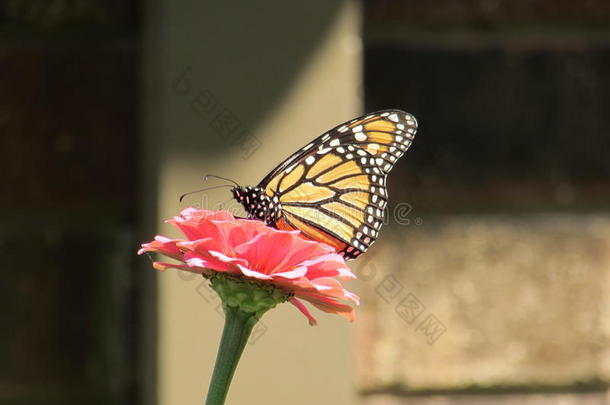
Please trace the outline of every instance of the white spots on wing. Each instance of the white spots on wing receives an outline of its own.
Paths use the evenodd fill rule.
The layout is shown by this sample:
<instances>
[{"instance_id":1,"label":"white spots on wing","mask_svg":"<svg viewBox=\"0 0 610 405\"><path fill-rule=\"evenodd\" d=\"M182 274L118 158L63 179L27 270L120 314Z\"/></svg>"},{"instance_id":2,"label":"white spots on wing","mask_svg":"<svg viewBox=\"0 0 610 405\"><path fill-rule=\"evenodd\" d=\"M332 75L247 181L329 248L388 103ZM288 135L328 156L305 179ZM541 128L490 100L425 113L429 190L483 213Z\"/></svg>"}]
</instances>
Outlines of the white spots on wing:
<instances>
[{"instance_id":1,"label":"white spots on wing","mask_svg":"<svg viewBox=\"0 0 610 405\"><path fill-rule=\"evenodd\" d=\"M402 142L404 138L405 137L398 135L400 136L396 136L396 141L398 142Z\"/></svg>"},{"instance_id":2,"label":"white spots on wing","mask_svg":"<svg viewBox=\"0 0 610 405\"><path fill-rule=\"evenodd\" d=\"M343 147L339 147L335 150L338 150L336 151L342 154L345 153L345 149Z\"/></svg>"},{"instance_id":3,"label":"white spots on wing","mask_svg":"<svg viewBox=\"0 0 610 405\"><path fill-rule=\"evenodd\" d=\"M332 149L329 147L325 148L323 148L319 149L317 153L320 154L325 154L327 153Z\"/></svg>"},{"instance_id":4,"label":"white spots on wing","mask_svg":"<svg viewBox=\"0 0 610 405\"><path fill-rule=\"evenodd\" d=\"M378 196L377 195L373 195L372 198L372 202L375 203L377 202L378 198Z\"/></svg>"},{"instance_id":5,"label":"white spots on wing","mask_svg":"<svg viewBox=\"0 0 610 405\"><path fill-rule=\"evenodd\" d=\"M368 145L367 146L367 151L374 155L378 153L380 146L380 145L376 143L372 143Z\"/></svg>"},{"instance_id":6,"label":"white spots on wing","mask_svg":"<svg viewBox=\"0 0 610 405\"><path fill-rule=\"evenodd\" d=\"M396 149L396 148L395 146L391 146L390 148L389 146L389 150L392 154Z\"/></svg>"},{"instance_id":7,"label":"white spots on wing","mask_svg":"<svg viewBox=\"0 0 610 405\"><path fill-rule=\"evenodd\" d=\"M348 145L348 149L350 152L355 150L354 146L352 145Z\"/></svg>"},{"instance_id":8,"label":"white spots on wing","mask_svg":"<svg viewBox=\"0 0 610 405\"><path fill-rule=\"evenodd\" d=\"M364 133L360 132L355 132L354 135L355 139L360 142L362 142L366 141L367 137ZM358 127L362 127L361 125Z\"/></svg>"},{"instance_id":9,"label":"white spots on wing","mask_svg":"<svg viewBox=\"0 0 610 405\"><path fill-rule=\"evenodd\" d=\"M326 141L330 138L330 134L327 134L323 135L321 139L323 140L321 141Z\"/></svg>"},{"instance_id":10,"label":"white spots on wing","mask_svg":"<svg viewBox=\"0 0 610 405\"><path fill-rule=\"evenodd\" d=\"M356 133L357 132L362 132L363 128L363 125L359 125L355 127L351 130Z\"/></svg>"},{"instance_id":11,"label":"white spots on wing","mask_svg":"<svg viewBox=\"0 0 610 405\"><path fill-rule=\"evenodd\" d=\"M374 175L372 177L372 181L375 182L377 181L378 176Z\"/></svg>"},{"instance_id":12,"label":"white spots on wing","mask_svg":"<svg viewBox=\"0 0 610 405\"><path fill-rule=\"evenodd\" d=\"M383 164L384 160L381 158L376 158L375 161L377 165L379 165Z\"/></svg>"},{"instance_id":13,"label":"white spots on wing","mask_svg":"<svg viewBox=\"0 0 610 405\"><path fill-rule=\"evenodd\" d=\"M389 172L390 169L391 171L392 165L389 163L388 163L384 166L384 170L387 172Z\"/></svg>"},{"instance_id":14,"label":"white spots on wing","mask_svg":"<svg viewBox=\"0 0 610 405\"><path fill-rule=\"evenodd\" d=\"M364 150L360 149L358 149L357 152L358 155L361 156L366 156L367 154ZM364 161L363 163L365 163Z\"/></svg>"},{"instance_id":15,"label":"white spots on wing","mask_svg":"<svg viewBox=\"0 0 610 405\"><path fill-rule=\"evenodd\" d=\"M415 117L410 114L406 113L408 114L405 114L405 119L407 123L407 124L411 125L415 127L417 127L417 121Z\"/></svg>"},{"instance_id":16,"label":"white spots on wing","mask_svg":"<svg viewBox=\"0 0 610 405\"><path fill-rule=\"evenodd\" d=\"M338 130L338 132L343 133L345 132L350 128L346 125L341 126Z\"/></svg>"},{"instance_id":17,"label":"white spots on wing","mask_svg":"<svg viewBox=\"0 0 610 405\"><path fill-rule=\"evenodd\" d=\"M305 151L311 148L311 147L315 144L311 143L307 145L303 148L303 151Z\"/></svg>"},{"instance_id":18,"label":"white spots on wing","mask_svg":"<svg viewBox=\"0 0 610 405\"><path fill-rule=\"evenodd\" d=\"M309 165L312 165L315 161L316 160L314 156L310 156L305 159L305 163Z\"/></svg>"},{"instance_id":19,"label":"white spots on wing","mask_svg":"<svg viewBox=\"0 0 610 405\"><path fill-rule=\"evenodd\" d=\"M361 164L364 165L367 163L367 159L366 157L362 157L361 160Z\"/></svg>"},{"instance_id":20,"label":"white spots on wing","mask_svg":"<svg viewBox=\"0 0 610 405\"><path fill-rule=\"evenodd\" d=\"M397 114L396 113L392 113L392 114L388 116L388 119L396 123L399 121L399 118Z\"/></svg>"},{"instance_id":21,"label":"white spots on wing","mask_svg":"<svg viewBox=\"0 0 610 405\"><path fill-rule=\"evenodd\" d=\"M397 124L396 125L397 129L402 130L404 130L405 127L404 124L399 124L401 123Z\"/></svg>"},{"instance_id":22,"label":"white spots on wing","mask_svg":"<svg viewBox=\"0 0 610 405\"><path fill-rule=\"evenodd\" d=\"M328 144L332 147L335 147L340 145L340 140L338 139L334 139Z\"/></svg>"},{"instance_id":23,"label":"white spots on wing","mask_svg":"<svg viewBox=\"0 0 610 405\"><path fill-rule=\"evenodd\" d=\"M390 115L390 114L389 112L385 112L380 115L382 117L386 117Z\"/></svg>"}]
</instances>

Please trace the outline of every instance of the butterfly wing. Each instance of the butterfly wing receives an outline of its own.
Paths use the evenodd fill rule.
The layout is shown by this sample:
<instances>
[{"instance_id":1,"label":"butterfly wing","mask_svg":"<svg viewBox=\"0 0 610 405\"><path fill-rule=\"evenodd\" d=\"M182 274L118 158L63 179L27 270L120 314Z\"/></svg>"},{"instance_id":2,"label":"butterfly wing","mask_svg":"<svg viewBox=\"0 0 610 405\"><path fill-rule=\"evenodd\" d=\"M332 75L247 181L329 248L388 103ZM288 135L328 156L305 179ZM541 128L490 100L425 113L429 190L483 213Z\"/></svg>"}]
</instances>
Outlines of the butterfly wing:
<instances>
[{"instance_id":1,"label":"butterfly wing","mask_svg":"<svg viewBox=\"0 0 610 405\"><path fill-rule=\"evenodd\" d=\"M366 251L375 240L384 221L384 210L387 203L386 177L397 161L410 146L417 128L416 119L411 115L399 110L385 110L354 119L336 127L317 138L277 166L259 185L269 197L277 196L282 207L282 218L275 223L279 229L298 229L307 237L330 245L347 258L353 258Z\"/></svg>"}]
</instances>

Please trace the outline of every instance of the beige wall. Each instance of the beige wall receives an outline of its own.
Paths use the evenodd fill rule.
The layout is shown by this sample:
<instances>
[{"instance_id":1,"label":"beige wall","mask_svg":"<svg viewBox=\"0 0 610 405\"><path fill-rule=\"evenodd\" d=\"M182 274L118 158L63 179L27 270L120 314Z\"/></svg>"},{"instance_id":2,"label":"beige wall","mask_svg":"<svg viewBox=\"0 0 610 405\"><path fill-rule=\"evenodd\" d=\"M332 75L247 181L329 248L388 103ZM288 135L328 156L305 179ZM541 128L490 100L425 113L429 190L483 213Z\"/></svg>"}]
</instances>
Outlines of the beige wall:
<instances>
[{"instance_id":1,"label":"beige wall","mask_svg":"<svg viewBox=\"0 0 610 405\"><path fill-rule=\"evenodd\" d=\"M158 212L154 217L159 232L177 234L160 223L187 205L209 205L225 201L230 195L227 190L208 194L208 201L194 195L179 205L177 195L200 187L203 174L211 172L233 178L243 184L257 183L280 160L333 125L357 115L361 109L358 92L360 79L359 6L354 2L320 0L302 4L273 1L262 5L241 3L238 8L227 3L176 2L157 0L147 10L144 60L145 78L143 91L145 95L143 143L147 144L147 167L150 178L158 180L158 189L144 205L149 208L158 203ZM341 318L318 313L319 326L312 328L292 306L286 304L264 316L265 331L254 344L248 345L238 369L227 403L252 403L253 398L271 404L354 403L352 372L350 338L352 326ZM217 310L217 301L197 278L181 277L175 271L157 275L158 291L156 310L157 397L161 405L202 403L211 374L222 327L222 319ZM219 126L213 117L223 112L233 120L228 126ZM236 134L248 130L249 137L240 140ZM236 132L229 131L238 120ZM149 387L148 403L153 398Z\"/></svg>"},{"instance_id":2,"label":"beige wall","mask_svg":"<svg viewBox=\"0 0 610 405\"><path fill-rule=\"evenodd\" d=\"M610 220L606 213L577 214L549 213L550 214L422 216L422 224L391 225L378 245L368 253L372 259L357 266L358 273L367 275L362 280L361 322L357 325L359 346L369 347L360 355L358 382L366 390L414 391L515 392L598 392L591 401L606 397L604 385L610 380L610 305ZM539 404L556 397L557 402L572 404L571 395L564 397L536 394L527 400ZM403 403L398 399L393 400L371 397L369 403ZM440 403L463 403L460 396ZM412 403L434 403L421 400ZM487 398L480 403L493 403ZM525 403L515 398L514 403Z\"/></svg>"}]
</instances>

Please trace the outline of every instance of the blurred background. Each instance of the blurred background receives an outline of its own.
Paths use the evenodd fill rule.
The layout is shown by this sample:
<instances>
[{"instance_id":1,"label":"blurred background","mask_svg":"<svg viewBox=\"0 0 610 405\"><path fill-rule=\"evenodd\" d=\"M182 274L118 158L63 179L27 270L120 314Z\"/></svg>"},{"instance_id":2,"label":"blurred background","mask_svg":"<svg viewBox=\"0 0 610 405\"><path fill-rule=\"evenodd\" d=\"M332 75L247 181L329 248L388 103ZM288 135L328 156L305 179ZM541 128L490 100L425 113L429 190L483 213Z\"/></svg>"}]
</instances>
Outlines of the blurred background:
<instances>
[{"instance_id":1,"label":"blurred background","mask_svg":"<svg viewBox=\"0 0 610 405\"><path fill-rule=\"evenodd\" d=\"M278 0L250 3L153 0L4 0L0 2L0 147L2 151L0 250L4 267L0 292L6 319L0 335L0 404L201 404L208 383L222 326L217 299L199 277L153 272L147 259L134 255L139 245L157 233L176 234L162 223L186 206L229 207L227 190L177 200L179 194L200 188L205 172L231 177L242 184L254 184L286 156L331 127L368 111L400 108L417 116L420 130L411 149L390 175L388 221L377 244L351 266L360 278L348 284L364 298L354 325L321 313L315 329L287 304L265 316L247 346L227 403L306 404L608 404L610 372L610 114L610 5L607 1L401 0L283 2Z\"/></svg>"}]
</instances>

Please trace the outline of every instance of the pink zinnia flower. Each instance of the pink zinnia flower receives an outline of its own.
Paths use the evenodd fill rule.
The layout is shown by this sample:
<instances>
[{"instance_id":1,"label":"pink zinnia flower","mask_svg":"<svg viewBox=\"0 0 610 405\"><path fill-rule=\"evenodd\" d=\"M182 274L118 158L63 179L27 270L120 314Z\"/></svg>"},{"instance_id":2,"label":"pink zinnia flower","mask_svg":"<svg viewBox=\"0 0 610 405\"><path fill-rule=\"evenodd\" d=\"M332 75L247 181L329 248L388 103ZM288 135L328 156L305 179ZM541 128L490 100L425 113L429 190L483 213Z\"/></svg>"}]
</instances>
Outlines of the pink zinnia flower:
<instances>
[{"instance_id":1,"label":"pink zinnia flower","mask_svg":"<svg viewBox=\"0 0 610 405\"><path fill-rule=\"evenodd\" d=\"M299 298L308 301L313 305L323 311L340 315L354 321L354 312L352 307L337 300L348 300L358 303L360 299L356 295L346 290L336 278L347 279L355 277L346 265L344 259L331 247L318 242L307 240L300 236L298 231L285 231L274 229L257 220L237 219L228 211L212 211L187 208L181 214L168 222L175 226L185 235L186 239L173 239L162 236L156 236L154 241L143 244L138 253L157 252L179 261L179 263L154 262L153 266L160 271L172 268L211 276L215 271L268 283L285 292L292 294L291 302L308 318L311 325L315 325L316 321Z\"/></svg>"}]
</instances>

